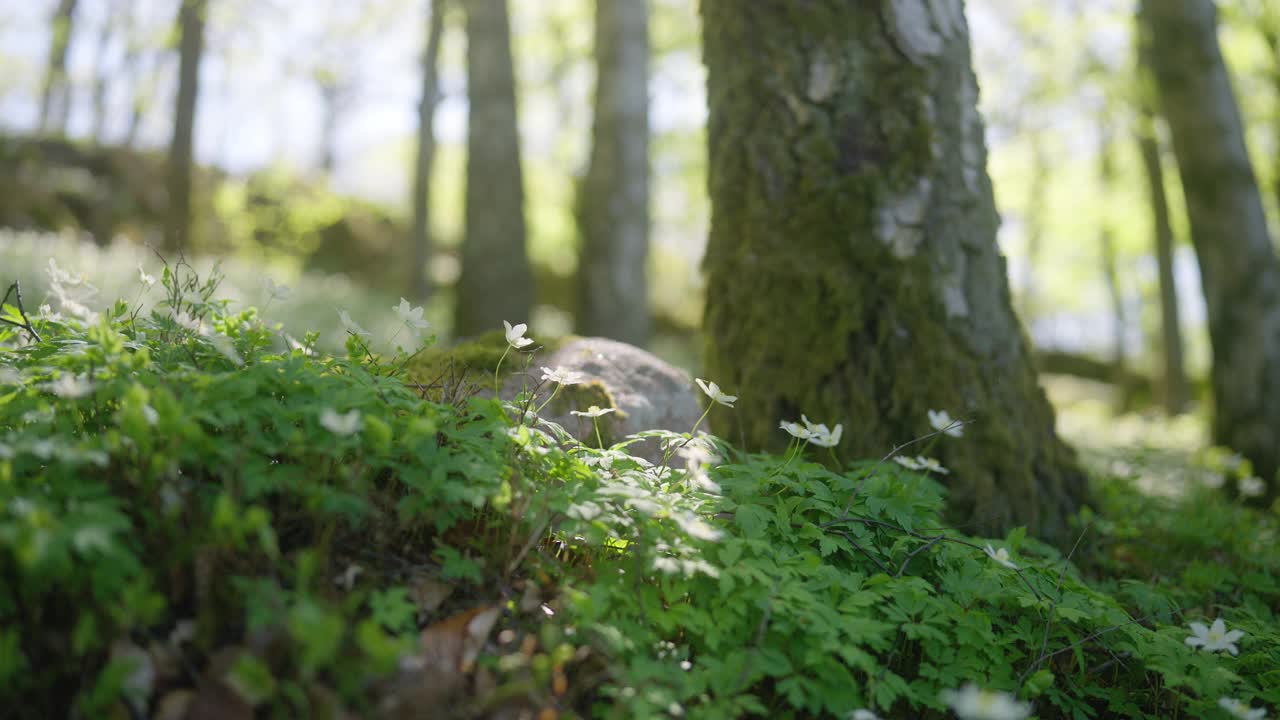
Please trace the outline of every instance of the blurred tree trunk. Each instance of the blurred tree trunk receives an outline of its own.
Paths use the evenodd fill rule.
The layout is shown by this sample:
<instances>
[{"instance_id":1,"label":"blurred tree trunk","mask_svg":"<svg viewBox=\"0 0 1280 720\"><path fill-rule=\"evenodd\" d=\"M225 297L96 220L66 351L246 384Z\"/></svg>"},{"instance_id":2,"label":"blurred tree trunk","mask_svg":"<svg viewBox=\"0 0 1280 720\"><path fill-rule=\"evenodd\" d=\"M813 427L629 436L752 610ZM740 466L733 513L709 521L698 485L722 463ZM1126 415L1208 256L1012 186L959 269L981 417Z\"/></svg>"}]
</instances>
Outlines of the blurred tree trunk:
<instances>
[{"instance_id":1,"label":"blurred tree trunk","mask_svg":"<svg viewBox=\"0 0 1280 720\"><path fill-rule=\"evenodd\" d=\"M1156 128L1154 87L1150 87L1151 79L1147 57L1149 49L1145 34L1139 32L1138 79L1139 103L1137 125L1137 139L1147 182L1152 214L1154 250L1157 262L1161 320L1161 355L1163 359L1162 399L1167 415L1173 416L1186 411L1189 401L1189 384L1186 376L1177 284L1174 269L1174 237L1164 182L1164 170Z\"/></svg>"},{"instance_id":2,"label":"blurred tree trunk","mask_svg":"<svg viewBox=\"0 0 1280 720\"><path fill-rule=\"evenodd\" d=\"M1276 12L1274 6L1268 4L1274 0L1263 0L1258 7L1254 7L1252 15L1256 20L1259 31L1271 55L1270 77L1273 91L1273 104L1272 140L1275 148L1280 148L1280 12ZM1280 152L1274 152L1273 174L1271 191L1277 212L1280 212Z\"/></svg>"},{"instance_id":3,"label":"blurred tree trunk","mask_svg":"<svg viewBox=\"0 0 1280 720\"><path fill-rule=\"evenodd\" d=\"M1104 210L1099 229L1099 253L1100 267L1107 290L1111 310L1113 335L1111 364L1116 394L1115 412L1127 412L1132 406L1133 399L1129 390L1122 381L1127 375L1128 352L1126 339L1127 315L1124 303L1123 290L1117 265L1117 254L1110 219L1106 214L1104 201ZM1114 154L1112 131L1104 119L1099 128L1099 167L1098 182L1104 198L1108 198L1115 189Z\"/></svg>"},{"instance_id":4,"label":"blurred tree trunk","mask_svg":"<svg viewBox=\"0 0 1280 720\"><path fill-rule=\"evenodd\" d=\"M426 40L422 60L422 86L418 112L417 152L415 162L412 205L413 221L411 236L410 291L415 298L426 299L432 292L428 265L431 253L430 204L430 183L435 151L434 116L439 99L438 62L446 0L431 0Z\"/></svg>"},{"instance_id":5,"label":"blurred tree trunk","mask_svg":"<svg viewBox=\"0 0 1280 720\"><path fill-rule=\"evenodd\" d=\"M188 245L191 216L191 192L193 168L193 145L200 62L203 50L204 29L207 0L182 0L179 12L179 80L174 119L174 128L168 161L168 185L169 201L165 219L164 234L165 248L171 250L185 250Z\"/></svg>"},{"instance_id":6,"label":"blurred tree trunk","mask_svg":"<svg viewBox=\"0 0 1280 720\"><path fill-rule=\"evenodd\" d=\"M466 228L462 249L461 273L456 287L455 337L470 336L501 328L503 319L514 323L527 321L533 306L533 279L526 249L526 229L523 205L523 190L513 68L506 0L470 0L466 1L468 90L469 95L467 177L465 218Z\"/></svg>"},{"instance_id":7,"label":"blurred tree trunk","mask_svg":"<svg viewBox=\"0 0 1280 720\"><path fill-rule=\"evenodd\" d=\"M1280 460L1280 341L1280 267L1270 239L1258 186L1246 151L1242 122L1216 36L1216 8L1210 0L1142 0L1139 11L1146 31L1150 33L1151 63L1178 162L1206 301L1213 358L1211 380L1215 403L1212 425L1212 440L1244 454L1269 485L1268 497L1275 495L1275 473Z\"/></svg>"},{"instance_id":8,"label":"blurred tree trunk","mask_svg":"<svg viewBox=\"0 0 1280 720\"><path fill-rule=\"evenodd\" d=\"M1036 278L1043 239L1044 216L1046 212L1049 168L1042 135L1038 130L1029 132L1031 147L1031 176L1027 191L1027 204L1024 218L1026 238L1026 261L1022 283L1022 309L1021 316L1029 331L1037 313Z\"/></svg>"},{"instance_id":9,"label":"blurred tree trunk","mask_svg":"<svg viewBox=\"0 0 1280 720\"><path fill-rule=\"evenodd\" d=\"M147 62L145 57L138 49L131 49L126 55L124 62L125 73L130 79L129 91L131 95L129 116L122 142L125 147L132 147L136 145L144 116L149 108L155 83L154 74L147 75L146 70Z\"/></svg>"},{"instance_id":10,"label":"blurred tree trunk","mask_svg":"<svg viewBox=\"0 0 1280 720\"><path fill-rule=\"evenodd\" d=\"M708 377L740 396L736 412L716 412L716 431L756 448L781 449L788 439L777 423L806 414L811 419L848 426L841 452L846 458L879 456L897 443L929 433L928 410L940 408L972 421L962 439L944 438L931 448L953 472L947 477L952 515L977 533L1023 524L1044 538L1066 539L1069 518L1086 496L1086 479L1072 451L1055 435L1055 416L1036 378L1025 335L1012 308L1005 263L996 246L997 225L966 21L958 4L907 5L820 0L810 2L703 0L704 55L708 70L711 230L705 262L708 279L706 315Z\"/></svg>"},{"instance_id":11,"label":"blurred tree trunk","mask_svg":"<svg viewBox=\"0 0 1280 720\"><path fill-rule=\"evenodd\" d=\"M578 190L577 213L582 244L578 270L577 332L582 335L607 337L642 346L649 340L650 324L647 283L647 262L650 224L649 187L648 65L649 61L648 0L596 0L595 50L597 71L592 148L587 172Z\"/></svg>"},{"instance_id":12,"label":"blurred tree trunk","mask_svg":"<svg viewBox=\"0 0 1280 720\"><path fill-rule=\"evenodd\" d=\"M95 48L94 77L92 92L92 125L91 136L96 144L105 144L107 103L112 75L108 69L108 59L111 53L112 43L115 37L122 34L122 18L130 14L130 8L117 0L113 0L107 4L107 17L103 19Z\"/></svg>"},{"instance_id":13,"label":"blurred tree trunk","mask_svg":"<svg viewBox=\"0 0 1280 720\"><path fill-rule=\"evenodd\" d=\"M316 84L321 100L321 124L320 143L321 147L320 170L325 179L329 179L335 169L340 118L346 108L346 93L336 74L320 69L313 74L313 79Z\"/></svg>"},{"instance_id":14,"label":"blurred tree trunk","mask_svg":"<svg viewBox=\"0 0 1280 720\"><path fill-rule=\"evenodd\" d=\"M150 106L154 92L160 63L138 37L137 17L134 9L130 8L126 32L127 36L127 44L121 66L121 74L128 84L128 91L130 95L130 108L122 143L127 147L135 146L144 116Z\"/></svg>"},{"instance_id":15,"label":"blurred tree trunk","mask_svg":"<svg viewBox=\"0 0 1280 720\"><path fill-rule=\"evenodd\" d=\"M1163 360L1163 402L1168 415L1173 416L1185 411L1189 401L1188 381L1186 376L1178 294L1174 269L1174 239L1167 198L1165 193L1161 153L1154 126L1154 118L1149 108L1144 108L1140 110L1138 140L1149 191L1152 212L1154 249L1157 261L1162 334L1161 353Z\"/></svg>"},{"instance_id":16,"label":"blurred tree trunk","mask_svg":"<svg viewBox=\"0 0 1280 720\"><path fill-rule=\"evenodd\" d=\"M39 127L41 133L65 133L70 106L70 90L67 73L67 55L73 31L77 0L60 0L51 21L51 42L41 99Z\"/></svg>"}]
</instances>

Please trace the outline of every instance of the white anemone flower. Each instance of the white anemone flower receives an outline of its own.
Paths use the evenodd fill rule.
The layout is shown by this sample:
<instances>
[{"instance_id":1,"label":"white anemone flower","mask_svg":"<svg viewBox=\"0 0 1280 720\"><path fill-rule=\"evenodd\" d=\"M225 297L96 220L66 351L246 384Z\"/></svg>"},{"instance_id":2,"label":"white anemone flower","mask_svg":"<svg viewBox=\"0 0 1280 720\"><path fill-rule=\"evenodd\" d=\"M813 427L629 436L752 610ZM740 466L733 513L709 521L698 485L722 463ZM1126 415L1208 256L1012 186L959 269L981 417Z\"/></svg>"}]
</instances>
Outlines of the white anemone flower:
<instances>
[{"instance_id":1,"label":"white anemone flower","mask_svg":"<svg viewBox=\"0 0 1280 720\"><path fill-rule=\"evenodd\" d=\"M782 421L779 427L794 437L803 440L807 441L811 438L809 431L796 422L788 421Z\"/></svg>"},{"instance_id":2,"label":"white anemone flower","mask_svg":"<svg viewBox=\"0 0 1280 720\"><path fill-rule=\"evenodd\" d=\"M340 414L331 408L325 408L322 412L320 418L320 424L335 435L344 436L351 436L361 429L361 415L359 411L354 409L344 414Z\"/></svg>"},{"instance_id":3,"label":"white anemone flower","mask_svg":"<svg viewBox=\"0 0 1280 720\"><path fill-rule=\"evenodd\" d=\"M723 392L717 383L705 381L697 377L695 381L705 394L715 402L730 408L734 407L733 403L738 399L738 396L729 395Z\"/></svg>"},{"instance_id":4,"label":"white anemone flower","mask_svg":"<svg viewBox=\"0 0 1280 720\"><path fill-rule=\"evenodd\" d=\"M1267 712L1265 708L1253 708L1237 699L1228 697L1221 697L1217 704L1233 717L1242 720L1264 720L1267 716Z\"/></svg>"},{"instance_id":5,"label":"white anemone flower","mask_svg":"<svg viewBox=\"0 0 1280 720\"><path fill-rule=\"evenodd\" d=\"M908 469L918 471L923 469L923 467L917 459L909 456L895 456L893 460L900 465Z\"/></svg>"},{"instance_id":6,"label":"white anemone flower","mask_svg":"<svg viewBox=\"0 0 1280 720\"><path fill-rule=\"evenodd\" d=\"M542 380L556 383L565 386L582 383L585 376L580 372L568 370L562 367L553 368L542 367L543 373Z\"/></svg>"},{"instance_id":7,"label":"white anemone flower","mask_svg":"<svg viewBox=\"0 0 1280 720\"><path fill-rule=\"evenodd\" d=\"M1007 568L1015 570L1019 567L1011 561L1009 551L1005 548L994 549L991 544L987 544L984 551L993 561Z\"/></svg>"},{"instance_id":8,"label":"white anemone flower","mask_svg":"<svg viewBox=\"0 0 1280 720\"><path fill-rule=\"evenodd\" d=\"M527 324L521 323L513 326L508 322L504 320L505 332L505 338L510 347L518 350L535 342L531 339L523 336L527 330Z\"/></svg>"},{"instance_id":9,"label":"white anemone flower","mask_svg":"<svg viewBox=\"0 0 1280 720\"><path fill-rule=\"evenodd\" d=\"M355 322L345 310L338 310L339 316L342 323L347 332L354 335L367 338L372 334Z\"/></svg>"},{"instance_id":10,"label":"white anemone flower","mask_svg":"<svg viewBox=\"0 0 1280 720\"><path fill-rule=\"evenodd\" d=\"M262 282L263 288L269 299L285 301L291 297L292 290L289 286L281 284L277 285L271 277L264 277Z\"/></svg>"},{"instance_id":11,"label":"white anemone flower","mask_svg":"<svg viewBox=\"0 0 1280 720\"><path fill-rule=\"evenodd\" d=\"M429 322L423 319L423 307L412 308L410 304L406 299L402 297L398 307L392 307L402 324L412 330L417 330L424 329L430 326Z\"/></svg>"},{"instance_id":12,"label":"white anemone flower","mask_svg":"<svg viewBox=\"0 0 1280 720\"><path fill-rule=\"evenodd\" d=\"M963 428L962 423L952 418L946 410L931 410L927 412L930 425L934 430L939 431L946 435L954 437L963 437Z\"/></svg>"},{"instance_id":13,"label":"white anemone flower","mask_svg":"<svg viewBox=\"0 0 1280 720\"><path fill-rule=\"evenodd\" d=\"M868 709L858 709L853 711L847 716L847 720L880 720L880 717L872 711Z\"/></svg>"},{"instance_id":14,"label":"white anemone flower","mask_svg":"<svg viewBox=\"0 0 1280 720\"><path fill-rule=\"evenodd\" d=\"M982 689L969 682L960 690L945 690L940 696L962 720L1023 720L1030 715L1030 705L1016 700L1014 696L1007 693Z\"/></svg>"},{"instance_id":15,"label":"white anemone flower","mask_svg":"<svg viewBox=\"0 0 1280 720\"><path fill-rule=\"evenodd\" d=\"M289 296L293 295L293 289L285 284L276 284L270 277L262 278L262 288L266 293L266 297L271 300L288 300Z\"/></svg>"},{"instance_id":16,"label":"white anemone flower","mask_svg":"<svg viewBox=\"0 0 1280 720\"><path fill-rule=\"evenodd\" d=\"M1241 496L1246 497L1259 497L1265 494L1266 490L1265 482L1259 477L1255 476L1241 478L1238 482L1238 489Z\"/></svg>"},{"instance_id":17,"label":"white anemone flower","mask_svg":"<svg viewBox=\"0 0 1280 720\"><path fill-rule=\"evenodd\" d=\"M592 405L585 411L572 410L570 414L582 417L592 418L596 418L615 411L617 409L613 407L605 408L601 408L595 405Z\"/></svg>"},{"instance_id":18,"label":"white anemone flower","mask_svg":"<svg viewBox=\"0 0 1280 720\"><path fill-rule=\"evenodd\" d=\"M842 424L836 424L833 430L826 430L826 425L819 425L817 430L810 431L810 436L809 441L813 444L822 447L834 447L839 444L842 436L843 430Z\"/></svg>"},{"instance_id":19,"label":"white anemone flower","mask_svg":"<svg viewBox=\"0 0 1280 720\"><path fill-rule=\"evenodd\" d=\"M186 311L178 311L172 314L173 321L180 326L193 332L203 334L204 330L203 321L190 313Z\"/></svg>"},{"instance_id":20,"label":"white anemone flower","mask_svg":"<svg viewBox=\"0 0 1280 720\"><path fill-rule=\"evenodd\" d=\"M156 277L147 273L141 265L138 266L138 271L141 283L146 287L149 288L153 287L157 281Z\"/></svg>"},{"instance_id":21,"label":"white anemone flower","mask_svg":"<svg viewBox=\"0 0 1280 720\"><path fill-rule=\"evenodd\" d=\"M921 456L917 456L916 461L919 465L920 469L931 471L942 475L949 474L949 470L945 467L941 465L939 461L933 458Z\"/></svg>"},{"instance_id":22,"label":"white anemone flower","mask_svg":"<svg viewBox=\"0 0 1280 720\"><path fill-rule=\"evenodd\" d=\"M801 420L805 427L803 436L796 436L822 447L833 447L839 443L843 432L843 425L838 423L833 431L826 424L814 423L803 414ZM793 431L784 424L782 428L795 435Z\"/></svg>"},{"instance_id":23,"label":"white anemone flower","mask_svg":"<svg viewBox=\"0 0 1280 720\"><path fill-rule=\"evenodd\" d=\"M45 386L48 391L57 396L64 399L78 399L88 395L93 391L93 383L83 375L63 374Z\"/></svg>"},{"instance_id":24,"label":"white anemone flower","mask_svg":"<svg viewBox=\"0 0 1280 720\"><path fill-rule=\"evenodd\" d=\"M1217 618L1208 628L1203 623L1193 622L1189 626L1193 635L1186 638L1185 643L1193 647L1201 647L1205 650L1211 652L1225 650L1234 656L1238 654L1238 648L1235 643L1244 636L1244 632L1240 630L1232 630L1228 632L1224 622L1221 618Z\"/></svg>"}]
</instances>

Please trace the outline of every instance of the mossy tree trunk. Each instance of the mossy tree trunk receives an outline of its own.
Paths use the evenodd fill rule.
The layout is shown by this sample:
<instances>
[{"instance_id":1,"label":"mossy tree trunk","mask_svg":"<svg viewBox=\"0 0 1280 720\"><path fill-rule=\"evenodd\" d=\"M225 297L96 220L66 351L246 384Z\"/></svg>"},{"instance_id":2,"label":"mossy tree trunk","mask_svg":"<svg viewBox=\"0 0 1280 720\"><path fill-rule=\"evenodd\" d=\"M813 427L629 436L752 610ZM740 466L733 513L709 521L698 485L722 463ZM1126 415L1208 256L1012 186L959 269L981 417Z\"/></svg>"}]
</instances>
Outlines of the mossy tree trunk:
<instances>
[{"instance_id":1,"label":"mossy tree trunk","mask_svg":"<svg viewBox=\"0 0 1280 720\"><path fill-rule=\"evenodd\" d=\"M205 20L208 0L182 0L178 15L179 36L179 76L174 115L174 126L168 158L167 183L168 202L164 226L164 245L168 250L182 250L187 247L191 220L191 188L192 184L194 137L200 66L203 52Z\"/></svg>"},{"instance_id":2,"label":"mossy tree trunk","mask_svg":"<svg viewBox=\"0 0 1280 720\"><path fill-rule=\"evenodd\" d=\"M1245 147L1243 124L1216 36L1216 8L1210 0L1142 0L1139 13L1150 41L1150 60L1178 164L1206 302L1212 356L1211 379L1214 401L1212 440L1244 454L1269 487L1268 499L1276 494L1276 472L1280 464L1280 354L1280 266L1269 235L1258 185Z\"/></svg>"},{"instance_id":3,"label":"mossy tree trunk","mask_svg":"<svg viewBox=\"0 0 1280 720\"><path fill-rule=\"evenodd\" d=\"M648 0L596 0L595 50L597 71L592 146L588 170L579 190L577 213L582 246L578 271L577 331L582 335L607 337L642 346L648 341L650 329L646 269L649 243Z\"/></svg>"},{"instance_id":4,"label":"mossy tree trunk","mask_svg":"<svg viewBox=\"0 0 1280 720\"><path fill-rule=\"evenodd\" d=\"M466 14L469 111L465 208L465 235L462 246L461 273L457 283L454 336L472 336L501 327L504 319L514 324L528 321L533 299L533 280L526 249L526 228L523 204L523 186L516 108L515 85L506 0L468 0L463 4Z\"/></svg>"},{"instance_id":5,"label":"mossy tree trunk","mask_svg":"<svg viewBox=\"0 0 1280 720\"><path fill-rule=\"evenodd\" d=\"M801 416L847 428L839 452L846 459L881 455L896 444L929 433L927 410L936 408L973 421L962 438L945 438L928 449L953 471L946 478L954 517L975 533L1024 524L1044 538L1065 539L1068 516L1084 498L1087 484L1071 450L1055 436L1053 412L1037 382L1025 337L1011 306L1005 263L995 243L997 224L962 3L755 0L704 0L702 7L709 99L711 233L706 257L708 376L740 396L737 410L713 415L719 435L778 450L787 443L778 421Z\"/></svg>"}]
</instances>

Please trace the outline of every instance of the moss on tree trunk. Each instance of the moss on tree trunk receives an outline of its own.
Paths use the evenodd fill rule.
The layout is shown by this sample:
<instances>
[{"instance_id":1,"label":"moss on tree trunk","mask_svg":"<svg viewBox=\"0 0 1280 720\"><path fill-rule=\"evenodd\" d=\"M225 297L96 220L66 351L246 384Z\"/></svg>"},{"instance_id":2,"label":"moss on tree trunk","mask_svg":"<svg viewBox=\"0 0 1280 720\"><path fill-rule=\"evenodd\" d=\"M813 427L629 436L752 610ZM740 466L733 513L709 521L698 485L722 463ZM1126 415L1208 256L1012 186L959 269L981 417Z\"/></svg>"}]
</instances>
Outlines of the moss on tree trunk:
<instances>
[{"instance_id":1,"label":"moss on tree trunk","mask_svg":"<svg viewBox=\"0 0 1280 720\"><path fill-rule=\"evenodd\" d=\"M962 439L946 438L931 449L953 471L947 478L954 517L975 531L992 531L1023 523L1042 536L1059 540L1067 534L1067 517L1082 502L1087 486L1073 454L1055 435L1053 412L1039 386L1021 328L1011 307L1005 264L995 245L997 224L961 3L889 2L703 0L704 53L708 71L712 229L706 258L708 375L741 397L736 413L718 410L713 420L721 435L756 447L781 448L787 439L777 423L801 416L847 427L839 453L847 459L875 455L930 430L926 412L934 407L973 421Z\"/></svg>"}]
</instances>

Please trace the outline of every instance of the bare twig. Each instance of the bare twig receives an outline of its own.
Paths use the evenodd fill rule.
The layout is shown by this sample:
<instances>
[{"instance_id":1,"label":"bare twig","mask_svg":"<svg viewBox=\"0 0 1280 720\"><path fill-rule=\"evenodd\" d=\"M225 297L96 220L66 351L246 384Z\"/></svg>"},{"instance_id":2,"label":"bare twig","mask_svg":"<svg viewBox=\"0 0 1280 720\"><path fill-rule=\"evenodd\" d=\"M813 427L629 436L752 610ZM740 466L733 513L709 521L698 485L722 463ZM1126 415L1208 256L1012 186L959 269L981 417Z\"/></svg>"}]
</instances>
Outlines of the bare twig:
<instances>
[{"instance_id":1,"label":"bare twig","mask_svg":"<svg viewBox=\"0 0 1280 720\"><path fill-rule=\"evenodd\" d=\"M900 577L904 574L911 560L918 554L927 550L946 538L942 534L934 537L924 544L907 554L895 576Z\"/></svg>"},{"instance_id":2,"label":"bare twig","mask_svg":"<svg viewBox=\"0 0 1280 720\"><path fill-rule=\"evenodd\" d=\"M1043 663L1050 633L1057 604L1061 601L1062 593L1061 588L1065 573L1071 559L1087 531L1090 525L1086 524L1068 554L1063 561L1058 576L1055 588L1055 596L1051 603L1042 638L1042 643L1036 660L1022 674L1019 679L1019 685Z\"/></svg>"},{"instance_id":3,"label":"bare twig","mask_svg":"<svg viewBox=\"0 0 1280 720\"><path fill-rule=\"evenodd\" d=\"M819 525L820 528L825 530L838 525L850 522L855 522L882 527L897 531L918 539L926 541L939 542L943 541L955 543L986 552L985 548L969 541L946 535L930 536L910 530L891 522L857 515L852 515L835 519ZM1031 583L1021 568L1012 568L1029 591L1039 600L1044 600L1043 596Z\"/></svg>"},{"instance_id":4,"label":"bare twig","mask_svg":"<svg viewBox=\"0 0 1280 720\"><path fill-rule=\"evenodd\" d=\"M940 435L954 427L962 427L972 421L957 420L945 428L908 441L896 446L879 460L871 469L860 478L858 484L854 489L844 507L843 514L847 516L867 479L873 475L886 462L892 458L899 452L909 446Z\"/></svg>"},{"instance_id":5,"label":"bare twig","mask_svg":"<svg viewBox=\"0 0 1280 720\"><path fill-rule=\"evenodd\" d=\"M18 323L0 317L0 322L25 330L29 333L35 342L43 341L37 331L35 330L26 314L22 299L22 295L19 282L15 281L9 287L4 297L0 302L0 307L8 302L10 294L14 294L16 298L16 304L23 323Z\"/></svg>"},{"instance_id":6,"label":"bare twig","mask_svg":"<svg viewBox=\"0 0 1280 720\"><path fill-rule=\"evenodd\" d=\"M739 692L743 689L752 663L758 651L771 619L773 604L773 598L778 588L776 581L765 604L764 611L755 631L750 652L736 681L735 686Z\"/></svg>"}]
</instances>

